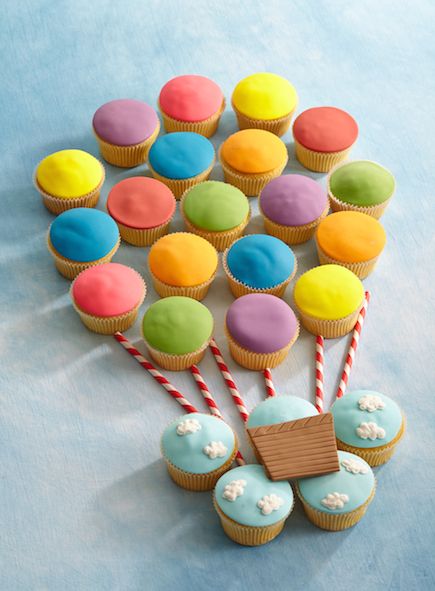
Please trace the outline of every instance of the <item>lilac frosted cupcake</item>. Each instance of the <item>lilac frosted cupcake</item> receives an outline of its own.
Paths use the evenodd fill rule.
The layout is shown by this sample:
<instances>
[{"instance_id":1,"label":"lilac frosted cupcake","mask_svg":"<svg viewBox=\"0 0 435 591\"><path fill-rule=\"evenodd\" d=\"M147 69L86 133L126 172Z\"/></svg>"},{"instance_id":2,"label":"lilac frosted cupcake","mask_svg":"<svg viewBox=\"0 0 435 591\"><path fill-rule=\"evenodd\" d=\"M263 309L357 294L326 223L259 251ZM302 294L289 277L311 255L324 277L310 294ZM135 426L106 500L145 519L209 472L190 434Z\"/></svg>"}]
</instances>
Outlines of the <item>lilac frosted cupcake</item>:
<instances>
[{"instance_id":1,"label":"lilac frosted cupcake","mask_svg":"<svg viewBox=\"0 0 435 591\"><path fill-rule=\"evenodd\" d=\"M138 166L146 161L149 149L157 137L160 129L160 122L154 109L144 102L132 99L117 99L104 104L95 113L93 119L93 129L97 139L102 156L106 161L113 165L126 168Z\"/></svg>"},{"instance_id":2,"label":"lilac frosted cupcake","mask_svg":"<svg viewBox=\"0 0 435 591\"><path fill-rule=\"evenodd\" d=\"M248 294L237 299L228 309L225 321L225 328L231 354L234 360L240 365L249 369L259 370L276 367L284 360L299 334L299 323L292 309L281 298L268 294Z\"/></svg>"},{"instance_id":3,"label":"lilac frosted cupcake","mask_svg":"<svg viewBox=\"0 0 435 591\"><path fill-rule=\"evenodd\" d=\"M314 234L319 223L328 214L329 206L326 192L317 182L307 176L296 174L287 174L274 179L267 184L261 193L259 200L260 210L264 220L266 232L280 239L288 244L298 244L309 240Z\"/></svg>"}]
</instances>

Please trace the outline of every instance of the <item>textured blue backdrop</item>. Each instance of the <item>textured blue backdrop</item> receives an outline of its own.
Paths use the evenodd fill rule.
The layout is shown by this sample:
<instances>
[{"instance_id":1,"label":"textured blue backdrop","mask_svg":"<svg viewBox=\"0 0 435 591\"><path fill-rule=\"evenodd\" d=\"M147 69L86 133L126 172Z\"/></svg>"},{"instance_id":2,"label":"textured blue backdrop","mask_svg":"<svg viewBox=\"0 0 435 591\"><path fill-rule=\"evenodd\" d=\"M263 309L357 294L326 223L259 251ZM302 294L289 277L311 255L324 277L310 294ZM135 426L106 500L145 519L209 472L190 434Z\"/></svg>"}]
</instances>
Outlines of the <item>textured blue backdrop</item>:
<instances>
[{"instance_id":1,"label":"textured blue backdrop","mask_svg":"<svg viewBox=\"0 0 435 591\"><path fill-rule=\"evenodd\" d=\"M1 65L0 78L1 197L0 300L2 314L0 444L0 589L5 590L112 590L221 589L328 590L427 590L435 588L433 515L434 469L433 355L430 351L433 332L434 178L435 49L430 25L435 19L433 0L418 0L413 3L332 1L198 2L194 0L103 2L34 0L3 3L0 24ZM324 533L308 523L298 505L280 538L258 549L237 547L222 534L208 494L186 493L170 483L160 458L159 435L166 422L179 414L178 409L112 339L87 332L71 308L67 282L56 273L45 246L45 234L52 217L42 206L31 180L36 162L52 151L73 146L98 154L90 127L92 113L106 100L121 97L142 98L154 105L162 83L181 72L207 74L220 84L228 98L237 80L249 73L268 69L288 77L299 91L300 109L328 103L348 109L360 122L360 139L352 155L380 161L397 175L398 192L383 220L389 241L376 273L365 282L373 297L351 386L378 389L397 400L408 414L408 433L395 458L378 472L378 493L365 519L350 532ZM273 373L279 391L313 399L313 337L303 332L287 361ZM238 418L209 354L200 365L227 417L239 429L243 451L248 453ZM220 274L206 301L216 315L217 339L226 352L222 328L223 314L232 299ZM333 395L347 340L327 342L326 386L328 398ZM263 397L261 377L230 364L250 407ZM114 260L132 265L148 278L145 250L123 245ZM301 272L317 262L312 243L296 248ZM103 208L110 186L132 173L109 167L99 207ZM201 406L190 375L172 375L174 382ZM226 111L215 144L236 129L233 113ZM249 232L262 231L255 204ZM288 135L290 155L288 171L299 171ZM144 308L157 297L151 287ZM137 325L128 335L139 342ZM218 166L212 178L222 178Z\"/></svg>"}]
</instances>

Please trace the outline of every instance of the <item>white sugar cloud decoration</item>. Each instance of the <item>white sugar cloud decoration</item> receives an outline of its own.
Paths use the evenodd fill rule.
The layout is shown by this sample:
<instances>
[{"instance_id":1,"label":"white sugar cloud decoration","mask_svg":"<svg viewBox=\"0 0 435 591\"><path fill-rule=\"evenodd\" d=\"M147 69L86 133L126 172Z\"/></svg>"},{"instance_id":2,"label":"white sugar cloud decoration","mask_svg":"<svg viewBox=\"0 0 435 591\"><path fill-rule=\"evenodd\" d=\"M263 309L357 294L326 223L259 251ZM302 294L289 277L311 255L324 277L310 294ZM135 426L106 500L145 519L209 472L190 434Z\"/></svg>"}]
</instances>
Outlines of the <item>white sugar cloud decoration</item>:
<instances>
[{"instance_id":1,"label":"white sugar cloud decoration","mask_svg":"<svg viewBox=\"0 0 435 591\"><path fill-rule=\"evenodd\" d=\"M345 468L345 470L353 474L364 474L368 473L369 469L367 465L366 465L360 461L350 458L346 458L341 461L341 465Z\"/></svg>"},{"instance_id":2,"label":"white sugar cloud decoration","mask_svg":"<svg viewBox=\"0 0 435 591\"><path fill-rule=\"evenodd\" d=\"M374 422L362 422L360 426L356 428L356 432L358 436L362 439L368 439L373 440L380 439L384 439L386 435L385 429L381 427Z\"/></svg>"},{"instance_id":3,"label":"white sugar cloud decoration","mask_svg":"<svg viewBox=\"0 0 435 591\"><path fill-rule=\"evenodd\" d=\"M361 397L358 401L359 408L363 411L373 412L377 410L381 410L385 408L385 403L379 396L368 394Z\"/></svg>"},{"instance_id":4,"label":"white sugar cloud decoration","mask_svg":"<svg viewBox=\"0 0 435 591\"><path fill-rule=\"evenodd\" d=\"M185 419L177 425L176 433L181 436L192 434L200 430L201 429L201 425L197 419Z\"/></svg>"},{"instance_id":5,"label":"white sugar cloud decoration","mask_svg":"<svg viewBox=\"0 0 435 591\"><path fill-rule=\"evenodd\" d=\"M328 493L325 498L321 500L322 505L332 510L341 509L343 508L345 504L349 501L349 496L346 494L335 492L331 493Z\"/></svg>"},{"instance_id":6,"label":"white sugar cloud decoration","mask_svg":"<svg viewBox=\"0 0 435 591\"><path fill-rule=\"evenodd\" d=\"M262 515L268 515L274 511L278 510L282 506L284 502L282 498L277 495L272 493L273 494L263 496L257 503L257 507L261 510Z\"/></svg>"},{"instance_id":7,"label":"white sugar cloud decoration","mask_svg":"<svg viewBox=\"0 0 435 591\"><path fill-rule=\"evenodd\" d=\"M245 480L240 479L238 480L234 480L225 486L223 494L223 498L227 500L232 502L236 500L240 496L244 494L244 488L247 484Z\"/></svg>"},{"instance_id":8,"label":"white sugar cloud decoration","mask_svg":"<svg viewBox=\"0 0 435 591\"><path fill-rule=\"evenodd\" d=\"M212 441L203 448L203 453L207 455L211 459L215 459L219 457L224 457L229 449L224 445L222 441Z\"/></svg>"}]
</instances>

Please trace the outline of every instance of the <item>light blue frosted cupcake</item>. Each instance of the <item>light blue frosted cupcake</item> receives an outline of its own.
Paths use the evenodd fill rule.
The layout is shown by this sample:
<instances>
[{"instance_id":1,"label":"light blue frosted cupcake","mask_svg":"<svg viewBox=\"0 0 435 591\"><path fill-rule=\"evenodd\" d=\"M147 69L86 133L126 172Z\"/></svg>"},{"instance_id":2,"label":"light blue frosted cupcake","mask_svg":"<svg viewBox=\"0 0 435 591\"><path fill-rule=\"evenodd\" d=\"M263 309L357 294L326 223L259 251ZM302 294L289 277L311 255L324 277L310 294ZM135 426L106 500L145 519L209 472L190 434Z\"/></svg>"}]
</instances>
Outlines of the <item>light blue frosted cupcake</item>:
<instances>
[{"instance_id":1,"label":"light blue frosted cupcake","mask_svg":"<svg viewBox=\"0 0 435 591\"><path fill-rule=\"evenodd\" d=\"M281 240L272 236L263 234L251 234L243 237L234 242L223 254L223 265L231 291L235 297L253 293L266 293L282 297L287 286L297 271L297 262L293 251Z\"/></svg>"},{"instance_id":2,"label":"light blue frosted cupcake","mask_svg":"<svg viewBox=\"0 0 435 591\"><path fill-rule=\"evenodd\" d=\"M313 404L306 400L295 396L285 395L270 397L258 404L251 412L246 426L250 428L281 423L295 420L317 415L318 411Z\"/></svg>"},{"instance_id":3,"label":"light blue frosted cupcake","mask_svg":"<svg viewBox=\"0 0 435 591\"><path fill-rule=\"evenodd\" d=\"M363 458L372 466L377 466L385 463L392 457L396 446L403 436L405 431L405 418L398 405L390 398L378 392L369 390L357 390L346 394L335 402L331 408L334 420L337 443L338 448L355 454Z\"/></svg>"},{"instance_id":4,"label":"light blue frosted cupcake","mask_svg":"<svg viewBox=\"0 0 435 591\"><path fill-rule=\"evenodd\" d=\"M225 533L234 541L243 545L254 546L266 543L275 538L282 530L286 519L292 510L294 502L294 496L290 485L287 481L273 482L268 478L262 466L252 464L234 468L223 475L217 482L214 493L214 504Z\"/></svg>"},{"instance_id":5,"label":"light blue frosted cupcake","mask_svg":"<svg viewBox=\"0 0 435 591\"><path fill-rule=\"evenodd\" d=\"M161 449L170 475L174 482L183 488L195 491L212 490L220 476L230 468L237 451L237 439L232 429L222 420L214 416L200 413L190 413L175 420L164 430L161 440Z\"/></svg>"},{"instance_id":6,"label":"light blue frosted cupcake","mask_svg":"<svg viewBox=\"0 0 435 591\"><path fill-rule=\"evenodd\" d=\"M301 479L297 483L297 491L307 516L312 523L323 529L334 531L346 529L356 524L364 515L375 494L376 483L374 475L368 463L356 455L342 451L338 451L340 471L317 477Z\"/></svg>"}]
</instances>

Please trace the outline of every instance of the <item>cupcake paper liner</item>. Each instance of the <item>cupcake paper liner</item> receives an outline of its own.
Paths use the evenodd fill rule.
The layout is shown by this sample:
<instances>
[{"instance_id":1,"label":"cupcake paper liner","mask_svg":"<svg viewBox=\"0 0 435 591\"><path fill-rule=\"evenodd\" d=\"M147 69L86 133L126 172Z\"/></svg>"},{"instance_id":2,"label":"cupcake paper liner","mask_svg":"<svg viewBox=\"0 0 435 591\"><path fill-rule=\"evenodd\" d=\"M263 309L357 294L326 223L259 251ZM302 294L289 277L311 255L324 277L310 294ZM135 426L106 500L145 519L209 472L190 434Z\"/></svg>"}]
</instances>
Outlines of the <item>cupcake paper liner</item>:
<instances>
[{"instance_id":1,"label":"cupcake paper liner","mask_svg":"<svg viewBox=\"0 0 435 591\"><path fill-rule=\"evenodd\" d=\"M353 146L353 144L348 148L344 150L336 152L319 152L308 149L301 144L294 138L295 146L296 159L307 169L317 172L328 172L338 164L347 158Z\"/></svg>"},{"instance_id":2,"label":"cupcake paper liner","mask_svg":"<svg viewBox=\"0 0 435 591\"><path fill-rule=\"evenodd\" d=\"M261 371L266 368L274 368L284 361L290 349L296 341L299 335L299 323L298 323L295 335L287 345L277 351L269 353L259 353L250 351L239 345L235 339L231 335L225 322L225 333L228 341L230 354L235 361L240 365L248 369Z\"/></svg>"},{"instance_id":3,"label":"cupcake paper liner","mask_svg":"<svg viewBox=\"0 0 435 591\"><path fill-rule=\"evenodd\" d=\"M280 137L286 133L289 128L295 109L285 116L280 118L270 120L258 119L251 119L239 111L232 101L232 106L237 118L239 127L241 130L251 128L266 130Z\"/></svg>"},{"instance_id":4,"label":"cupcake paper liner","mask_svg":"<svg viewBox=\"0 0 435 591\"><path fill-rule=\"evenodd\" d=\"M330 257L323 251L319 245L316 239L316 246L319 260L320 264L336 264L345 267L351 271L361 279L365 279L374 269L376 265L380 255L377 256L367 261L356 262L350 263L337 260Z\"/></svg>"},{"instance_id":5,"label":"cupcake paper liner","mask_svg":"<svg viewBox=\"0 0 435 591\"><path fill-rule=\"evenodd\" d=\"M286 226L276 223L266 216L261 208L261 204L259 202L259 209L264 221L264 226L267 233L275 237L280 239L288 245L292 245L304 243L313 237L317 228L320 223L327 215L329 211L329 202L320 216L310 223L298 226Z\"/></svg>"},{"instance_id":6,"label":"cupcake paper liner","mask_svg":"<svg viewBox=\"0 0 435 591\"><path fill-rule=\"evenodd\" d=\"M386 463L394 455L396 447L405 434L406 426L406 419L404 415L403 416L402 424L399 432L393 440L387 444L376 448L364 448L354 447L346 444L337 438L337 445L338 449L352 453L364 459L369 465L374 467Z\"/></svg>"},{"instance_id":7,"label":"cupcake paper liner","mask_svg":"<svg viewBox=\"0 0 435 591\"><path fill-rule=\"evenodd\" d=\"M79 262L68 259L59 254L53 246L48 233L47 236L47 246L50 253L53 257L55 265L60 274L64 277L71 280L78 276L81 272L90 267L110 262L112 258L118 249L120 244L120 237L116 244L110 252L106 256L96 260L87 262Z\"/></svg>"},{"instance_id":8,"label":"cupcake paper liner","mask_svg":"<svg viewBox=\"0 0 435 591\"><path fill-rule=\"evenodd\" d=\"M109 143L105 141L93 130L98 143L101 154L105 161L112 165L125 168L130 168L135 167L146 162L149 150L159 134L160 128L160 122L158 122L155 131L145 140L138 144L126 146L120 146Z\"/></svg>"},{"instance_id":9,"label":"cupcake paper liner","mask_svg":"<svg viewBox=\"0 0 435 591\"><path fill-rule=\"evenodd\" d=\"M314 508L304 500L300 492L299 488L296 483L296 491L298 496L302 503L305 512L309 520L318 527L330 531L340 531L352 527L361 520L374 497L376 489L376 482L369 497L366 502L354 510L347 513L338 514L322 512Z\"/></svg>"},{"instance_id":10,"label":"cupcake paper liner","mask_svg":"<svg viewBox=\"0 0 435 591\"><path fill-rule=\"evenodd\" d=\"M168 233L171 221L173 216L170 217L172 218L163 224L152 228L144 229L134 228L126 226L115 220L119 229L121 237L125 242L135 246L149 246L151 245L160 238Z\"/></svg>"},{"instance_id":11,"label":"cupcake paper liner","mask_svg":"<svg viewBox=\"0 0 435 591\"><path fill-rule=\"evenodd\" d=\"M161 108L160 104L158 105L160 113L162 117L165 130L167 133L174 132L195 132L208 138L212 136L216 133L222 113L224 112L226 103L224 98L220 110L207 119L206 120L194 122L182 121L175 119L167 115Z\"/></svg>"},{"instance_id":12,"label":"cupcake paper liner","mask_svg":"<svg viewBox=\"0 0 435 591\"><path fill-rule=\"evenodd\" d=\"M164 369L172 371L181 371L189 368L193 365L198 364L204 356L212 336L204 344L201 348L193 352L179 355L166 353L158 350L149 345L144 336L142 330L142 335L151 357L158 365Z\"/></svg>"},{"instance_id":13,"label":"cupcake paper liner","mask_svg":"<svg viewBox=\"0 0 435 591\"><path fill-rule=\"evenodd\" d=\"M209 280L201 284L194 286L174 286L164 283L155 276L150 269L150 273L152 277L153 285L156 291L162 298L174 296L183 296L192 298L199 301L205 298L211 285L215 278L216 271Z\"/></svg>"},{"instance_id":14,"label":"cupcake paper liner","mask_svg":"<svg viewBox=\"0 0 435 591\"><path fill-rule=\"evenodd\" d=\"M172 179L162 176L155 171L148 160L148 166L154 178L165 184L173 193L176 199L180 199L184 192L196 185L208 179L213 169L215 162L215 158L211 165L206 170L195 176L185 179Z\"/></svg>"}]
</instances>

